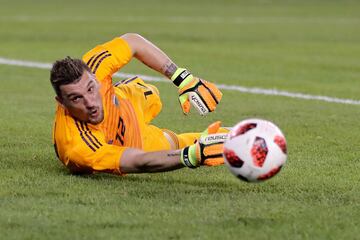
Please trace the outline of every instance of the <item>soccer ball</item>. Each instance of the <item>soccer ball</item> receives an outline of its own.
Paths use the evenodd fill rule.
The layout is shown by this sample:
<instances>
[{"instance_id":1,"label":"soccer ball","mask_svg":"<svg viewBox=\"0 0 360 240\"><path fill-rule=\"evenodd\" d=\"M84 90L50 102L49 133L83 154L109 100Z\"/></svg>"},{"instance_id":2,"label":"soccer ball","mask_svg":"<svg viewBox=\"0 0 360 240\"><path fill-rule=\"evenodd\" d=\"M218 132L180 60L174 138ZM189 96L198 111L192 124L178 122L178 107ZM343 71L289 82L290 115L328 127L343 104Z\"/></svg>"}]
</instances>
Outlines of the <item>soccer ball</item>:
<instances>
[{"instance_id":1,"label":"soccer ball","mask_svg":"<svg viewBox=\"0 0 360 240\"><path fill-rule=\"evenodd\" d=\"M224 151L223 153L226 165L233 174L242 180L249 182L258 182L269 179L277 174L285 163L287 156L287 146L285 138L280 129L273 123L265 120L257 119L247 119L239 123L234 127L230 131L227 139L224 144Z\"/></svg>"}]
</instances>

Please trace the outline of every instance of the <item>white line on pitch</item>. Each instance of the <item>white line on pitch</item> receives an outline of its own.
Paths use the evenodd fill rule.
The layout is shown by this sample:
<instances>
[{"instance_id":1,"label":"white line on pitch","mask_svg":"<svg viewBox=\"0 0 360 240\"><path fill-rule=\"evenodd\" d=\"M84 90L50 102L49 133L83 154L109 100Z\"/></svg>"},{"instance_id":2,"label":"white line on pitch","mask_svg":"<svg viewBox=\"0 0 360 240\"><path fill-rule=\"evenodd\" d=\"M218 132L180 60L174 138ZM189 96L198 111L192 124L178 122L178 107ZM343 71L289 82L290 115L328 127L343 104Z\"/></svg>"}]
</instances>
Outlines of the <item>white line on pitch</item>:
<instances>
[{"instance_id":1,"label":"white line on pitch","mask_svg":"<svg viewBox=\"0 0 360 240\"><path fill-rule=\"evenodd\" d=\"M245 93L267 95L281 96L300 99L313 100L335 103L354 105L360 105L360 100L346 99L330 97L329 96L313 95L284 91L273 89L256 88L252 88L235 85L216 84L220 89L227 90L236 91ZM35 68L46 69L50 69L53 64L28 61L9 59L0 57L0 64L7 65ZM124 73L117 73L113 75L116 77L125 78L129 77L138 76L144 80L148 81L161 82L171 82L164 78L144 75L140 75Z\"/></svg>"}]
</instances>

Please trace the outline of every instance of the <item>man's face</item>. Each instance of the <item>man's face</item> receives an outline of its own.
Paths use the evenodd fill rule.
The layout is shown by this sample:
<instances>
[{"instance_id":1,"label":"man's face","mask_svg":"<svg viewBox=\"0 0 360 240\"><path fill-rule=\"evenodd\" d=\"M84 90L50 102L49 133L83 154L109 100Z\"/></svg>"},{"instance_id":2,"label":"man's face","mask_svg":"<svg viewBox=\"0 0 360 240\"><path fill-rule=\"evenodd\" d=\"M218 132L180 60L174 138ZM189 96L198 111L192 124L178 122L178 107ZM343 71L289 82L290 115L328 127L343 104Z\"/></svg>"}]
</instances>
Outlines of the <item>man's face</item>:
<instances>
[{"instance_id":1,"label":"man's face","mask_svg":"<svg viewBox=\"0 0 360 240\"><path fill-rule=\"evenodd\" d=\"M84 72L80 79L77 83L73 83L60 86L61 98L57 97L56 98L69 112L71 116L81 121L93 124L97 124L101 122L104 118L104 114L101 95L100 94L100 86L95 77L95 76L87 71Z\"/></svg>"}]
</instances>

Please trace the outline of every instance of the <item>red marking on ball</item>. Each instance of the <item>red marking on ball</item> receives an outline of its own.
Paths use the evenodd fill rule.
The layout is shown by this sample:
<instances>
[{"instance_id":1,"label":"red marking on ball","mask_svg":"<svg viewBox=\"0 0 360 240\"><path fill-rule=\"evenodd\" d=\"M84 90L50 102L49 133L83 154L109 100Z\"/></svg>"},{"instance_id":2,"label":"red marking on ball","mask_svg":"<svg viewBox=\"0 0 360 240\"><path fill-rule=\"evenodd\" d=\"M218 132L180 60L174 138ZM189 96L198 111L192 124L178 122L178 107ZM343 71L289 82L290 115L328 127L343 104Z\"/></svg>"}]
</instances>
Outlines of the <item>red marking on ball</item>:
<instances>
[{"instance_id":1,"label":"red marking on ball","mask_svg":"<svg viewBox=\"0 0 360 240\"><path fill-rule=\"evenodd\" d=\"M262 167L265 161L266 157L268 153L268 149L266 144L265 139L264 139L260 137L256 137L252 148L251 149L251 157L252 155L254 165L258 167Z\"/></svg>"},{"instance_id":2,"label":"red marking on ball","mask_svg":"<svg viewBox=\"0 0 360 240\"><path fill-rule=\"evenodd\" d=\"M224 153L225 157L230 165L234 167L239 168L243 166L244 162L244 161L239 158L233 150L228 149L224 148Z\"/></svg>"},{"instance_id":3,"label":"red marking on ball","mask_svg":"<svg viewBox=\"0 0 360 240\"><path fill-rule=\"evenodd\" d=\"M248 124L244 124L235 129L235 130L231 135L230 137L231 139L237 136L244 134L250 130L256 127L258 125L255 123L246 123Z\"/></svg>"},{"instance_id":4,"label":"red marking on ball","mask_svg":"<svg viewBox=\"0 0 360 240\"><path fill-rule=\"evenodd\" d=\"M276 135L278 136L275 136L274 140L275 144L277 144L280 148L284 154L287 154L287 146L285 138L282 136Z\"/></svg>"},{"instance_id":5,"label":"red marking on ball","mask_svg":"<svg viewBox=\"0 0 360 240\"><path fill-rule=\"evenodd\" d=\"M281 170L282 166L278 166L280 167L276 167L271 170L267 173L259 176L257 179L260 180L266 180L274 176Z\"/></svg>"}]
</instances>

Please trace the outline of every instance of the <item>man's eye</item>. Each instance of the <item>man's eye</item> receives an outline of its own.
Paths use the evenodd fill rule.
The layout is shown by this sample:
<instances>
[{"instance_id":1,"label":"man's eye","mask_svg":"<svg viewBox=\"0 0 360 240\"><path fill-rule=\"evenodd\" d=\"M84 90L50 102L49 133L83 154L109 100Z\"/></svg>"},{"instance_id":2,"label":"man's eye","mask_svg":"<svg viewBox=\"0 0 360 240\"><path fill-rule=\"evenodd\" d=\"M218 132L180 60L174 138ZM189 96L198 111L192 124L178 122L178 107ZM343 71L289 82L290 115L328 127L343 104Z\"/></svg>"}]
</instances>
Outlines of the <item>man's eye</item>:
<instances>
[{"instance_id":1,"label":"man's eye","mask_svg":"<svg viewBox=\"0 0 360 240\"><path fill-rule=\"evenodd\" d=\"M94 91L94 87L90 87L88 90L88 92L93 92Z\"/></svg>"},{"instance_id":2,"label":"man's eye","mask_svg":"<svg viewBox=\"0 0 360 240\"><path fill-rule=\"evenodd\" d=\"M77 102L80 100L80 97L75 97L71 99L71 101L76 103Z\"/></svg>"}]
</instances>

